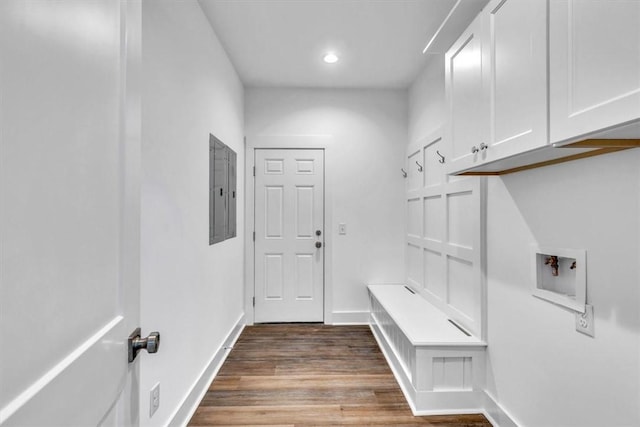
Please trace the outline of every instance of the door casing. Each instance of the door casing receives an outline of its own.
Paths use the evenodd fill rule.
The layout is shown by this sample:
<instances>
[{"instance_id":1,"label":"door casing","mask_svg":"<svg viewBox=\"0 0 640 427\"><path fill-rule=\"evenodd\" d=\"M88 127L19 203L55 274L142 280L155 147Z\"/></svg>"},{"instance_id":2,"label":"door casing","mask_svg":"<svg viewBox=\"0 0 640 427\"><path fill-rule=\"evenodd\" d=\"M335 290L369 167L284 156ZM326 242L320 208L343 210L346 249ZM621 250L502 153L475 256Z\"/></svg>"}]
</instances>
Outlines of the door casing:
<instances>
[{"instance_id":1,"label":"door casing","mask_svg":"<svg viewBox=\"0 0 640 427\"><path fill-rule=\"evenodd\" d=\"M253 324L255 320L253 301L255 294L254 244L253 237L255 218L255 192L253 171L255 154L255 149L324 149L325 176L324 193L325 202L324 226L324 324L332 324L333 318L332 289L332 255L333 239L332 232L333 228L332 213L332 194L331 163L333 136L329 135L259 135L245 138L245 213L245 310L247 324Z\"/></svg>"},{"instance_id":2,"label":"door casing","mask_svg":"<svg viewBox=\"0 0 640 427\"><path fill-rule=\"evenodd\" d=\"M324 149L255 149L255 218L254 263L255 287L254 322L324 322L324 314L324 209ZM270 284L276 286L273 292L280 290L279 297L268 296L266 287L270 276L267 264L281 271L281 280ZM276 215L281 226L271 232L277 232L280 237L269 237L266 225L277 219L271 216ZM277 199L281 200L280 208L273 212L267 207L276 208L272 203ZM267 170L267 164L281 169L281 173ZM302 230L298 228L300 219L304 222ZM301 167L305 170L301 173L294 169ZM305 188L304 194L300 193L301 188Z\"/></svg>"}]
</instances>

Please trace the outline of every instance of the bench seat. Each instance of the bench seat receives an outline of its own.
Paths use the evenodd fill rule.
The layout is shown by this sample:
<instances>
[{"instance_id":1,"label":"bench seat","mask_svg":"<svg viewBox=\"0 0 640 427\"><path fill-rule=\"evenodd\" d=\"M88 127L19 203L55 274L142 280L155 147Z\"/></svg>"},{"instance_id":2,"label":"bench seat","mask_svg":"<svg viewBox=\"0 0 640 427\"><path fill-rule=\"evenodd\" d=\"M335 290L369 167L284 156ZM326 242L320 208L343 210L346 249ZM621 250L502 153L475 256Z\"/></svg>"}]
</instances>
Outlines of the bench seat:
<instances>
[{"instance_id":1,"label":"bench seat","mask_svg":"<svg viewBox=\"0 0 640 427\"><path fill-rule=\"evenodd\" d=\"M375 284L368 286L369 291L384 309L393 319L396 324L413 346L468 346L472 345L485 346L485 342L472 335L470 335L454 325L444 313L418 294L403 285Z\"/></svg>"},{"instance_id":2,"label":"bench seat","mask_svg":"<svg viewBox=\"0 0 640 427\"><path fill-rule=\"evenodd\" d=\"M459 414L484 412L485 400L485 342L452 323L447 315L420 295L401 284L368 284L370 304L370 325L374 335L405 395L414 415Z\"/></svg>"}]
</instances>

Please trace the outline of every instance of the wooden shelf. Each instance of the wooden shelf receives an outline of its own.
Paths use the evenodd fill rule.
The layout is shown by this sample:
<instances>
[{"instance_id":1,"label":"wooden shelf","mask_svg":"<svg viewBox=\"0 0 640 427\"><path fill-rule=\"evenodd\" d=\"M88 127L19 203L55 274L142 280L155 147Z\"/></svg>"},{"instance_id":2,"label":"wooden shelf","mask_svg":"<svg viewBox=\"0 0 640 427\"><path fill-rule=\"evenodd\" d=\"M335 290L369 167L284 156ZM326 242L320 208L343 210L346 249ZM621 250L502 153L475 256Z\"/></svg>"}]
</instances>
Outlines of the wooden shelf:
<instances>
[{"instance_id":1,"label":"wooden shelf","mask_svg":"<svg viewBox=\"0 0 640 427\"><path fill-rule=\"evenodd\" d=\"M559 146L551 145L497 161L484 164L459 174L467 176L498 176L552 165L638 147L640 147L640 139L588 139L565 145Z\"/></svg>"}]
</instances>

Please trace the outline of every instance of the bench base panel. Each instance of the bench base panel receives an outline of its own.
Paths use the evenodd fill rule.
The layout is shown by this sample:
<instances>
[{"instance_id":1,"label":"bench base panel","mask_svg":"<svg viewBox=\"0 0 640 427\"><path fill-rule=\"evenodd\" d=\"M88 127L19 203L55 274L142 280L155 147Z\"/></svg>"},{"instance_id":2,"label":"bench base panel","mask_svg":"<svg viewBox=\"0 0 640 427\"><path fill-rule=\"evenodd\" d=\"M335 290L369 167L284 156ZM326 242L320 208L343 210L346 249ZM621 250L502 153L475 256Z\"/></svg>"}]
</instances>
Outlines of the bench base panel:
<instances>
[{"instance_id":1,"label":"bench base panel","mask_svg":"<svg viewBox=\"0 0 640 427\"><path fill-rule=\"evenodd\" d=\"M401 388L414 415L441 415L483 413L484 392L473 390L431 391L417 390L412 383L411 378L407 375L400 359L396 356L394 351L387 341L381 329L374 323L370 325L374 336L379 346L391 368Z\"/></svg>"},{"instance_id":2,"label":"bench base panel","mask_svg":"<svg viewBox=\"0 0 640 427\"><path fill-rule=\"evenodd\" d=\"M407 369L390 345L383 331L376 323L373 318L370 327L375 338L404 394L414 416L469 414L482 413L494 426L503 427L517 427L517 425L492 397L482 389L446 391L442 390L436 391L417 390L414 386L411 379L407 374Z\"/></svg>"}]
</instances>

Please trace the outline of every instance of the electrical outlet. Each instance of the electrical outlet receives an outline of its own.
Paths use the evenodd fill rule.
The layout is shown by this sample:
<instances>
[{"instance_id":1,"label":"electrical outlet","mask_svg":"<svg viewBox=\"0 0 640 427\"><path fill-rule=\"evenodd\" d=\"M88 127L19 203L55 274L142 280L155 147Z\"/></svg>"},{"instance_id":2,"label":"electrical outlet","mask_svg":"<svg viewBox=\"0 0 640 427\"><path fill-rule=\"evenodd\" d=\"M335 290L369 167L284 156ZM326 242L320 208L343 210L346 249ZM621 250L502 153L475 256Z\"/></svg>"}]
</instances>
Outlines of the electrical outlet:
<instances>
[{"instance_id":1,"label":"electrical outlet","mask_svg":"<svg viewBox=\"0 0 640 427\"><path fill-rule=\"evenodd\" d=\"M160 403L160 384L158 381L152 388L150 392L150 413L149 415L151 418L159 407Z\"/></svg>"},{"instance_id":2,"label":"electrical outlet","mask_svg":"<svg viewBox=\"0 0 640 427\"><path fill-rule=\"evenodd\" d=\"M594 311L592 305L586 304L584 313L576 313L576 329L577 331L592 337L594 337Z\"/></svg>"}]
</instances>

